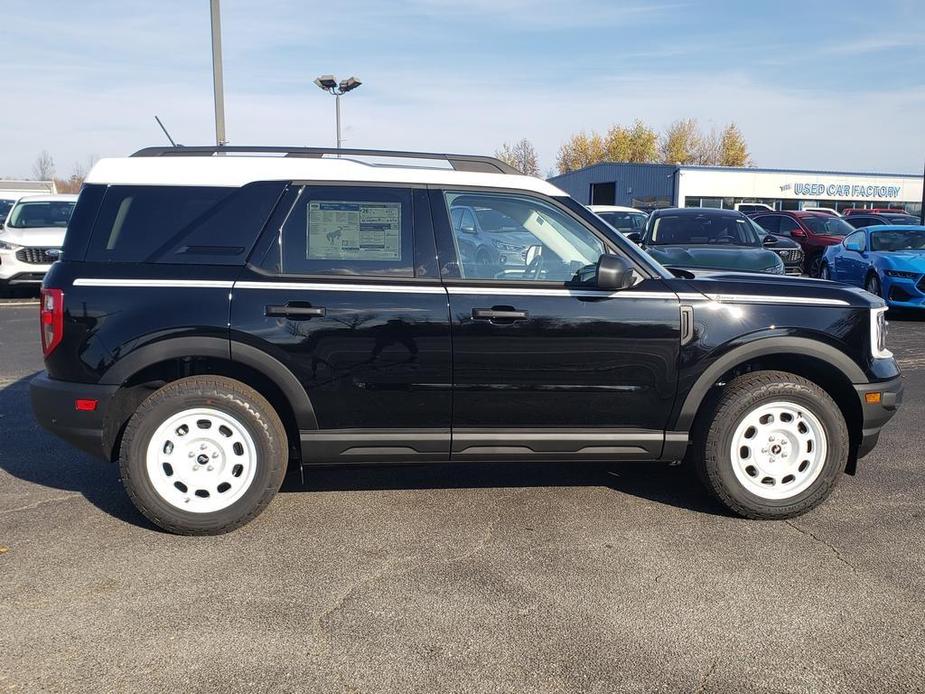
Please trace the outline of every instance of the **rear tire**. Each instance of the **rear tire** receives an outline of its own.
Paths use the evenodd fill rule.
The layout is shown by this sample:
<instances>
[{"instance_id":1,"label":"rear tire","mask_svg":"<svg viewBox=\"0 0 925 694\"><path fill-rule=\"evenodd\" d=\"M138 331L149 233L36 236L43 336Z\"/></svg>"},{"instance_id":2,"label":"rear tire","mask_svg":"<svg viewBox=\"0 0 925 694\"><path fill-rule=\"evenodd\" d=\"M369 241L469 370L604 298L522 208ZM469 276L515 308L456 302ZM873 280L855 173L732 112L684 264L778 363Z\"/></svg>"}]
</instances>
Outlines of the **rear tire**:
<instances>
[{"instance_id":1,"label":"rear tire","mask_svg":"<svg viewBox=\"0 0 925 694\"><path fill-rule=\"evenodd\" d=\"M849 436L843 415L831 397L817 385L797 375L780 371L757 371L737 377L725 387L712 412L702 420L695 435L695 459L698 473L706 488L728 509L738 515L753 519L783 519L801 515L824 501L833 490L847 463L849 450Z\"/></svg>"},{"instance_id":2,"label":"rear tire","mask_svg":"<svg viewBox=\"0 0 925 694\"><path fill-rule=\"evenodd\" d=\"M820 279L831 280L831 275L829 267L827 263L822 263L820 270Z\"/></svg>"},{"instance_id":3,"label":"rear tire","mask_svg":"<svg viewBox=\"0 0 925 694\"><path fill-rule=\"evenodd\" d=\"M193 376L168 383L144 400L127 424L120 448L120 468L123 484L136 507L153 523L172 533L188 535L210 535L226 533L249 522L262 512L279 489L285 476L288 459L287 435L278 415L268 401L253 389L233 379L217 376Z\"/></svg>"}]
</instances>

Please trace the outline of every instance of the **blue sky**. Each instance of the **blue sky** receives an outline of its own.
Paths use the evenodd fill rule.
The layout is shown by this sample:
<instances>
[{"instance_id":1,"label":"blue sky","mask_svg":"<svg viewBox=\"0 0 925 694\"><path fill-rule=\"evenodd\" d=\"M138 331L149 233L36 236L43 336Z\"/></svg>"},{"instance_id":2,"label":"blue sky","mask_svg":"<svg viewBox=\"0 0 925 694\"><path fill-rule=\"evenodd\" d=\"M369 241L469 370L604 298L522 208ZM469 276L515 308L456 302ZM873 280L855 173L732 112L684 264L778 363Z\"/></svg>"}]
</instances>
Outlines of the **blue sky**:
<instances>
[{"instance_id":1,"label":"blue sky","mask_svg":"<svg viewBox=\"0 0 925 694\"><path fill-rule=\"evenodd\" d=\"M921 0L767 2L551 0L340 0L336 2L222 0L227 130L231 144L334 145L333 99L310 84L317 74L357 75L365 84L343 100L346 146L491 153L503 142L527 137L536 145L544 170L554 165L556 149L572 133L641 118L659 129L677 118L695 117L707 128L735 121L747 136L756 165L895 172L921 172L925 151L925 16ZM143 146L165 142L152 117L158 113L179 142L204 145L214 141L208 0L46 2L3 0L5 98L0 109L0 176L28 176L38 151L49 150L62 176L92 156L121 156Z\"/></svg>"}]
</instances>

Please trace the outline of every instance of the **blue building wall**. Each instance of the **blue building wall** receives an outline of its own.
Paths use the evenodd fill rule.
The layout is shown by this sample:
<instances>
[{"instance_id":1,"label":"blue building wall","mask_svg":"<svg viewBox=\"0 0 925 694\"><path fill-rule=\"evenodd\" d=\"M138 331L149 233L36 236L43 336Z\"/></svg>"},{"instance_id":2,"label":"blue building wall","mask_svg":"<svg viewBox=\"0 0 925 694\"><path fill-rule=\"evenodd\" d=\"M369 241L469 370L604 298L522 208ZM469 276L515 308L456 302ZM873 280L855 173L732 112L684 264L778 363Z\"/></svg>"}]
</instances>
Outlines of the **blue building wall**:
<instances>
[{"instance_id":1,"label":"blue building wall","mask_svg":"<svg viewBox=\"0 0 925 694\"><path fill-rule=\"evenodd\" d=\"M608 163L600 163L572 172L549 178L549 182L565 191L572 197L583 204L591 204L591 184L615 182L615 205L647 207L646 201L654 201L659 200L671 205L676 201L674 195L677 166L660 164Z\"/></svg>"}]
</instances>

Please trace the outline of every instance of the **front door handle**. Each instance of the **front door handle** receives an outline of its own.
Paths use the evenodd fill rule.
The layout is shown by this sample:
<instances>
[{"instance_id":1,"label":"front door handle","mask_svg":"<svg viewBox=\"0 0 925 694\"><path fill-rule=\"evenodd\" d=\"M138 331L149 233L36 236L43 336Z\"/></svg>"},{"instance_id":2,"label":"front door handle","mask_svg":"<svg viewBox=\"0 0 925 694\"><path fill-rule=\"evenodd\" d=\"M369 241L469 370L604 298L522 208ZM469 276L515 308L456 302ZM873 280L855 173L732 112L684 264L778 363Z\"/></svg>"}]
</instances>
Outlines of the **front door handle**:
<instances>
[{"instance_id":1,"label":"front door handle","mask_svg":"<svg viewBox=\"0 0 925 694\"><path fill-rule=\"evenodd\" d=\"M524 310L520 310L504 307L506 308L473 308L471 314L473 320L506 321L516 321L528 319L528 312Z\"/></svg>"},{"instance_id":2,"label":"front door handle","mask_svg":"<svg viewBox=\"0 0 925 694\"><path fill-rule=\"evenodd\" d=\"M315 307L307 302L292 301L284 305L267 305L265 309L265 315L268 317L283 317L294 320L306 320L315 317L324 317L327 310L323 307Z\"/></svg>"}]
</instances>

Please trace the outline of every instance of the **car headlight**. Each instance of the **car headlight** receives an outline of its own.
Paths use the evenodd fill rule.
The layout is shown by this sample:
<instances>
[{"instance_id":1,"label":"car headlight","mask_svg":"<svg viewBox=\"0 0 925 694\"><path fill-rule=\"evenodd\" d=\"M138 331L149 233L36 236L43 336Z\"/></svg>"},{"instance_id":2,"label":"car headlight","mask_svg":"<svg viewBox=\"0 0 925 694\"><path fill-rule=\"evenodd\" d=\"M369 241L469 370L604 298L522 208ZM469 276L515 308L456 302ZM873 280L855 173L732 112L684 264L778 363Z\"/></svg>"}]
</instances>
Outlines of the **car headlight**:
<instances>
[{"instance_id":1,"label":"car headlight","mask_svg":"<svg viewBox=\"0 0 925 694\"><path fill-rule=\"evenodd\" d=\"M502 251L511 252L520 252L524 250L525 246L507 243L497 240L492 240L492 245L498 249Z\"/></svg>"},{"instance_id":2,"label":"car headlight","mask_svg":"<svg viewBox=\"0 0 925 694\"><path fill-rule=\"evenodd\" d=\"M920 273L904 271L892 270L886 270L885 273L887 276L895 278L912 279L917 278Z\"/></svg>"},{"instance_id":3,"label":"car headlight","mask_svg":"<svg viewBox=\"0 0 925 694\"><path fill-rule=\"evenodd\" d=\"M772 274L785 274L785 267L782 261L779 263L764 269L761 272Z\"/></svg>"},{"instance_id":4,"label":"car headlight","mask_svg":"<svg viewBox=\"0 0 925 694\"><path fill-rule=\"evenodd\" d=\"M13 251L17 250L21 247L5 241L0 240L0 250L4 250Z\"/></svg>"},{"instance_id":5,"label":"car headlight","mask_svg":"<svg viewBox=\"0 0 925 694\"><path fill-rule=\"evenodd\" d=\"M885 316L887 309L886 307L871 309L870 316L870 327L871 353L874 358L891 358L894 354L886 348L886 341L888 329L888 324Z\"/></svg>"}]
</instances>

